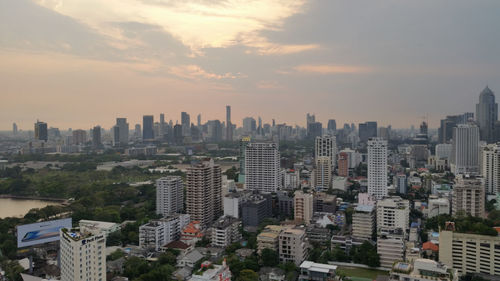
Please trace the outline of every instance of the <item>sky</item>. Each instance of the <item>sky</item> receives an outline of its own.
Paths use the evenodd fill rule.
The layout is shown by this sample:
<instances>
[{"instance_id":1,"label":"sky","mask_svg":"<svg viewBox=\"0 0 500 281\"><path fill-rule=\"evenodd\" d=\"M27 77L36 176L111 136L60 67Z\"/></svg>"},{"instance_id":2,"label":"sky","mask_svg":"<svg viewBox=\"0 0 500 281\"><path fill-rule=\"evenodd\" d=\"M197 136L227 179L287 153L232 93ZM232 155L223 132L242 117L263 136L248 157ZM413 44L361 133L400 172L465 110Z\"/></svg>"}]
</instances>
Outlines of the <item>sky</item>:
<instances>
[{"instance_id":1,"label":"sky","mask_svg":"<svg viewBox=\"0 0 500 281\"><path fill-rule=\"evenodd\" d=\"M307 112L316 114L316 119L326 125L328 119L336 119L338 125L375 120L384 126L391 124L395 128L416 126L426 118L432 128L439 127L439 120L448 115L474 111L480 91L487 85L495 92L500 92L500 0L432 0L410 1L395 0L373 1L349 0L34 0L0 0L0 130L10 130L14 121L22 129L32 129L36 119L47 122L50 127L87 129L97 124L109 129L118 117L127 117L131 125L142 122L142 115L155 115L155 122L163 112L167 120L180 121L180 111L189 112L193 123L200 112L203 120L225 119L225 105L232 105L232 122L239 125L245 116L261 116L265 123L272 122L305 125Z\"/></svg>"}]
</instances>

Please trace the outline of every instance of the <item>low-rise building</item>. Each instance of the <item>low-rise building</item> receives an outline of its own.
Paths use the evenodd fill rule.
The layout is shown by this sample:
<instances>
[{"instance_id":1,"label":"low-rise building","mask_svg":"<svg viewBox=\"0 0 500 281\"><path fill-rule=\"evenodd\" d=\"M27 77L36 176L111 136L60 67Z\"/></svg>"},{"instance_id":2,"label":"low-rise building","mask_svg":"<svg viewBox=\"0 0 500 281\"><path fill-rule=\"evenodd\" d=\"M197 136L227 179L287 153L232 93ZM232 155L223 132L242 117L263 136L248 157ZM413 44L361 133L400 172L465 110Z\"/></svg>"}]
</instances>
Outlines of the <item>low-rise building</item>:
<instances>
[{"instance_id":1,"label":"low-rise building","mask_svg":"<svg viewBox=\"0 0 500 281\"><path fill-rule=\"evenodd\" d=\"M243 226L258 226L263 220L267 218L272 217L272 201L271 194L252 194L246 202L242 204L242 220Z\"/></svg>"},{"instance_id":2,"label":"low-rise building","mask_svg":"<svg viewBox=\"0 0 500 281\"><path fill-rule=\"evenodd\" d=\"M263 249L267 248L277 252L279 251L279 235L286 227L281 226L277 225L269 225L264 228L264 229L257 237L257 243L258 253L261 254Z\"/></svg>"},{"instance_id":3,"label":"low-rise building","mask_svg":"<svg viewBox=\"0 0 500 281\"><path fill-rule=\"evenodd\" d=\"M446 198L439 198L434 196L430 196L428 202L427 217L430 218L440 215L445 214L450 214L450 201Z\"/></svg>"},{"instance_id":4,"label":"low-rise building","mask_svg":"<svg viewBox=\"0 0 500 281\"><path fill-rule=\"evenodd\" d=\"M79 223L80 230L83 232L88 232L97 235L101 233L104 233L107 237L110 233L118 231L121 229L120 224L109 222L98 221L86 220L80 220Z\"/></svg>"},{"instance_id":5,"label":"low-rise building","mask_svg":"<svg viewBox=\"0 0 500 281\"><path fill-rule=\"evenodd\" d=\"M208 261L203 262L199 270L194 272L189 281L231 281L231 272L224 259L222 265L213 264Z\"/></svg>"},{"instance_id":6,"label":"low-rise building","mask_svg":"<svg viewBox=\"0 0 500 281\"><path fill-rule=\"evenodd\" d=\"M159 251L161 247L173 241L180 239L181 231L189 222L189 215L185 214L176 214L160 219L151 221L139 227L139 244L141 248Z\"/></svg>"},{"instance_id":7,"label":"low-rise building","mask_svg":"<svg viewBox=\"0 0 500 281\"><path fill-rule=\"evenodd\" d=\"M391 268L394 262L401 261L405 261L405 253L406 249L405 240L405 236L402 229L398 229L398 230L386 232L379 234L377 241L377 252L380 256L380 261L381 267Z\"/></svg>"},{"instance_id":8,"label":"low-rise building","mask_svg":"<svg viewBox=\"0 0 500 281\"><path fill-rule=\"evenodd\" d=\"M459 277L457 271L451 268L446 265L436 261L428 259L415 259L412 263L400 262L395 263L390 273L390 281L433 281L437 280L444 281L458 281Z\"/></svg>"},{"instance_id":9,"label":"low-rise building","mask_svg":"<svg viewBox=\"0 0 500 281\"><path fill-rule=\"evenodd\" d=\"M279 233L279 258L281 263L292 262L298 266L308 257L309 251L309 247L308 243L306 239L306 233L304 228L287 228Z\"/></svg>"},{"instance_id":10,"label":"low-rise building","mask_svg":"<svg viewBox=\"0 0 500 281\"><path fill-rule=\"evenodd\" d=\"M315 242L320 243L327 244L330 242L331 236L331 230L328 228L322 227L319 225L315 224L311 224L306 227L306 233L307 237L310 242Z\"/></svg>"},{"instance_id":11,"label":"low-rise building","mask_svg":"<svg viewBox=\"0 0 500 281\"><path fill-rule=\"evenodd\" d=\"M202 231L200 222L198 221L191 221L187 226L182 229L181 234L181 241L182 241L187 244L192 245L197 244L195 243L199 241L203 238L204 234Z\"/></svg>"},{"instance_id":12,"label":"low-rise building","mask_svg":"<svg viewBox=\"0 0 500 281\"><path fill-rule=\"evenodd\" d=\"M226 216L221 218L213 224L212 228L211 237L211 243L213 247L226 247L232 244L241 240L242 236L240 231L241 225L241 221L235 218L230 216Z\"/></svg>"},{"instance_id":13,"label":"low-rise building","mask_svg":"<svg viewBox=\"0 0 500 281\"><path fill-rule=\"evenodd\" d=\"M352 218L352 237L357 239L370 240L375 232L375 210L374 206L366 205L358 205L355 209Z\"/></svg>"},{"instance_id":14,"label":"low-rise building","mask_svg":"<svg viewBox=\"0 0 500 281\"><path fill-rule=\"evenodd\" d=\"M354 246L361 246L365 240L360 239L352 237L348 235L333 235L331 239L331 248L334 249L338 247L342 250L343 250L347 253L349 253L351 248Z\"/></svg>"},{"instance_id":15,"label":"low-rise building","mask_svg":"<svg viewBox=\"0 0 500 281\"><path fill-rule=\"evenodd\" d=\"M317 263L310 261L304 261L300 266L300 270L299 281L331 281L335 280L337 266L333 265Z\"/></svg>"},{"instance_id":16,"label":"low-rise building","mask_svg":"<svg viewBox=\"0 0 500 281\"><path fill-rule=\"evenodd\" d=\"M314 213L318 212L335 213L336 209L336 196L334 195L330 195L326 193L322 192L317 192L314 194L313 203L313 211Z\"/></svg>"}]
</instances>

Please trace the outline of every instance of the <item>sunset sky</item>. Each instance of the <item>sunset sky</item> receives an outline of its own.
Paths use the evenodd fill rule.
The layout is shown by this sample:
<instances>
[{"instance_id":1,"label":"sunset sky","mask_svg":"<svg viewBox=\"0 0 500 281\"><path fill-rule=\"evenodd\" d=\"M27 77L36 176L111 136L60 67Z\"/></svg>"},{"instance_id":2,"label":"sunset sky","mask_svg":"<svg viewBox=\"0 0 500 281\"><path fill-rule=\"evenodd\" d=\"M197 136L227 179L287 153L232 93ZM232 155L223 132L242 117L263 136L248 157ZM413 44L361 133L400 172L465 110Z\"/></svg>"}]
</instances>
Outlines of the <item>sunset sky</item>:
<instances>
[{"instance_id":1,"label":"sunset sky","mask_svg":"<svg viewBox=\"0 0 500 281\"><path fill-rule=\"evenodd\" d=\"M431 127L439 127L438 120L445 116L474 110L480 92L487 84L495 93L500 93L500 1L440 0L405 1L401 0L372 1L350 0L11 0L0 0L0 130L9 130L15 121L21 129L32 129L37 118L54 127L87 129L97 124L110 129L116 117L127 117L131 125L142 122L142 115L154 114L157 121L160 113L165 113L167 120L180 121L180 111L189 112L193 123L199 112L203 122L213 119L225 120L225 105L232 105L233 122L239 125L245 116L261 116L266 124L273 118L279 123L305 125L305 116L308 111L326 126L327 119L336 119L338 125L372 120L398 128L418 125L427 114Z\"/></svg>"}]
</instances>

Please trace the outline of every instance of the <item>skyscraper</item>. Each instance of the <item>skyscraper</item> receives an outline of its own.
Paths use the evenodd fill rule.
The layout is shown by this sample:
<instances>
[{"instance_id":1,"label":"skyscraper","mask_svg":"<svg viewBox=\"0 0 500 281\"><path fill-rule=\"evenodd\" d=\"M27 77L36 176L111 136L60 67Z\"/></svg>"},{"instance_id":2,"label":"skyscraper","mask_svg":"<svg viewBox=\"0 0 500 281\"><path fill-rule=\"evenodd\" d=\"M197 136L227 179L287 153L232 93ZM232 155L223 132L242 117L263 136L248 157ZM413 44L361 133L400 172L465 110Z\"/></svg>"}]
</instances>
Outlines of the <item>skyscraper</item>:
<instances>
[{"instance_id":1,"label":"skyscraper","mask_svg":"<svg viewBox=\"0 0 500 281\"><path fill-rule=\"evenodd\" d=\"M13 132L12 130L13 134L13 135L17 135L18 131L18 127L16 123L13 123L12 128L13 126Z\"/></svg>"},{"instance_id":2,"label":"skyscraper","mask_svg":"<svg viewBox=\"0 0 500 281\"><path fill-rule=\"evenodd\" d=\"M208 141L217 142L223 141L222 140L222 134L223 130L221 122L218 120L209 120L207 123L207 135Z\"/></svg>"},{"instance_id":3,"label":"skyscraper","mask_svg":"<svg viewBox=\"0 0 500 281\"><path fill-rule=\"evenodd\" d=\"M161 215L166 216L176 213L179 213L183 211L183 206L184 194L182 178L179 176L167 176L156 180L156 213Z\"/></svg>"},{"instance_id":4,"label":"skyscraper","mask_svg":"<svg viewBox=\"0 0 500 281\"><path fill-rule=\"evenodd\" d=\"M101 127L99 126L94 126L92 130L92 144L93 148L97 148L101 147L102 143L101 138Z\"/></svg>"},{"instance_id":5,"label":"skyscraper","mask_svg":"<svg viewBox=\"0 0 500 281\"><path fill-rule=\"evenodd\" d=\"M185 112L181 112L181 118L182 132L182 136L190 136L190 124L191 126L190 119L190 115Z\"/></svg>"},{"instance_id":6,"label":"skyscraper","mask_svg":"<svg viewBox=\"0 0 500 281\"><path fill-rule=\"evenodd\" d=\"M321 157L325 156L330 158L331 160L331 166L334 168L336 165L336 157L337 153L336 138L335 136L331 136L327 135L325 136L320 136L316 137L315 142L315 158Z\"/></svg>"},{"instance_id":7,"label":"skyscraper","mask_svg":"<svg viewBox=\"0 0 500 281\"><path fill-rule=\"evenodd\" d=\"M113 130L115 135L114 136L114 145L117 146L124 146L128 144L129 138L129 125L126 118L116 118L116 124L114 129Z\"/></svg>"},{"instance_id":8,"label":"skyscraper","mask_svg":"<svg viewBox=\"0 0 500 281\"><path fill-rule=\"evenodd\" d=\"M85 130L77 129L79 130L74 130L72 133L72 138L73 144L78 145L82 145L86 143L87 139L87 133Z\"/></svg>"},{"instance_id":9,"label":"skyscraper","mask_svg":"<svg viewBox=\"0 0 500 281\"><path fill-rule=\"evenodd\" d=\"M368 194L375 196L376 200L386 197L388 192L387 187L387 141L379 138L370 138L368 142Z\"/></svg>"},{"instance_id":10,"label":"skyscraper","mask_svg":"<svg viewBox=\"0 0 500 281\"><path fill-rule=\"evenodd\" d=\"M464 174L479 173L479 142L480 134L479 127L474 124L470 123L468 124L461 124L453 129L453 147L451 163L451 169L454 174Z\"/></svg>"},{"instance_id":11,"label":"skyscraper","mask_svg":"<svg viewBox=\"0 0 500 281\"><path fill-rule=\"evenodd\" d=\"M253 134L256 130L256 120L252 117L247 117L243 119L243 132L246 134Z\"/></svg>"},{"instance_id":12,"label":"skyscraper","mask_svg":"<svg viewBox=\"0 0 500 281\"><path fill-rule=\"evenodd\" d=\"M330 119L329 121L328 119L327 129L329 134L335 134L337 126L336 128L336 120L334 119Z\"/></svg>"},{"instance_id":13,"label":"skyscraper","mask_svg":"<svg viewBox=\"0 0 500 281\"><path fill-rule=\"evenodd\" d=\"M257 190L268 193L275 192L280 188L280 155L277 143L249 143L246 145L245 156L245 185L247 189L253 190Z\"/></svg>"},{"instance_id":14,"label":"skyscraper","mask_svg":"<svg viewBox=\"0 0 500 281\"><path fill-rule=\"evenodd\" d=\"M323 134L322 131L323 130L321 122L311 122L307 124L307 137L308 139L313 140L317 137L322 135Z\"/></svg>"},{"instance_id":15,"label":"skyscraper","mask_svg":"<svg viewBox=\"0 0 500 281\"><path fill-rule=\"evenodd\" d=\"M463 211L465 214L478 217L484 217L485 213L485 191L484 182L482 178L469 177L462 175L458 175L455 180L455 185L453 186L452 201L452 214L455 216L458 212Z\"/></svg>"},{"instance_id":16,"label":"skyscraper","mask_svg":"<svg viewBox=\"0 0 500 281\"><path fill-rule=\"evenodd\" d=\"M480 139L486 141L490 143L495 141L495 132L494 134L495 123L498 119L498 105L495 101L495 96L493 92L487 85L486 87L480 94L479 98L479 102L476 106L476 118L480 131Z\"/></svg>"},{"instance_id":17,"label":"skyscraper","mask_svg":"<svg viewBox=\"0 0 500 281\"><path fill-rule=\"evenodd\" d=\"M366 142L370 139L368 138L373 138L377 137L378 130L377 127L377 122L371 121L368 122L362 123L359 124L359 138L361 142Z\"/></svg>"},{"instance_id":18,"label":"skyscraper","mask_svg":"<svg viewBox=\"0 0 500 281\"><path fill-rule=\"evenodd\" d=\"M197 126L200 127L201 125L201 114L198 114L197 119Z\"/></svg>"},{"instance_id":19,"label":"skyscraper","mask_svg":"<svg viewBox=\"0 0 500 281\"><path fill-rule=\"evenodd\" d=\"M213 159L193 165L187 169L186 180L187 184L186 189L186 211L191 216L191 220L196 221L200 221L201 226L205 228L209 227L213 221L219 218L222 214L222 193L221 170L220 166L214 164Z\"/></svg>"},{"instance_id":20,"label":"skyscraper","mask_svg":"<svg viewBox=\"0 0 500 281\"><path fill-rule=\"evenodd\" d=\"M480 173L484 181L485 189L488 194L495 194L500 193L500 143L491 144L481 147L480 168Z\"/></svg>"},{"instance_id":21,"label":"skyscraper","mask_svg":"<svg viewBox=\"0 0 500 281\"><path fill-rule=\"evenodd\" d=\"M226 140L228 141L232 141L233 139L233 133L231 119L231 108L228 104L226 107Z\"/></svg>"},{"instance_id":22,"label":"skyscraper","mask_svg":"<svg viewBox=\"0 0 500 281\"><path fill-rule=\"evenodd\" d=\"M240 169L238 178L238 182L243 183L245 182L245 175L246 171L245 166L245 157L246 147L249 142L250 144L251 139L248 135L247 137L242 137L239 144L239 159Z\"/></svg>"},{"instance_id":23,"label":"skyscraper","mask_svg":"<svg viewBox=\"0 0 500 281\"><path fill-rule=\"evenodd\" d=\"M333 170L332 166L331 157L327 156L319 156L315 158L315 167L313 171L313 187L318 190L324 191L328 190L331 186L332 182L332 174Z\"/></svg>"},{"instance_id":24,"label":"skyscraper","mask_svg":"<svg viewBox=\"0 0 500 281\"><path fill-rule=\"evenodd\" d=\"M48 141L47 123L43 122L41 122L37 120L37 121L34 126L35 135L35 139L38 140Z\"/></svg>"},{"instance_id":25,"label":"skyscraper","mask_svg":"<svg viewBox=\"0 0 500 281\"><path fill-rule=\"evenodd\" d=\"M144 115L143 118L143 141L153 140L154 138L154 130L153 126L154 122L154 116L152 115Z\"/></svg>"}]
</instances>

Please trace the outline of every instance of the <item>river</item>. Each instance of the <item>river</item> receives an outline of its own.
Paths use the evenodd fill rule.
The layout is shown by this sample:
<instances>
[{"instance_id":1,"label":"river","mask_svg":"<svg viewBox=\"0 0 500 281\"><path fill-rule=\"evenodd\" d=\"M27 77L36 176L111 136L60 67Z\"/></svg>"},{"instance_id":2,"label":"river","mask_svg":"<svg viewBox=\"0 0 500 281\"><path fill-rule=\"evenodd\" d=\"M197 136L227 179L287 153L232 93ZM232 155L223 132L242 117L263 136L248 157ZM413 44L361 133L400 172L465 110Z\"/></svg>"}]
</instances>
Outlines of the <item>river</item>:
<instances>
[{"instance_id":1,"label":"river","mask_svg":"<svg viewBox=\"0 0 500 281\"><path fill-rule=\"evenodd\" d=\"M23 217L30 209L37 208L42 208L49 205L57 205L60 203L47 201L37 200L16 199L4 198L0 198L0 219L8 217Z\"/></svg>"}]
</instances>

